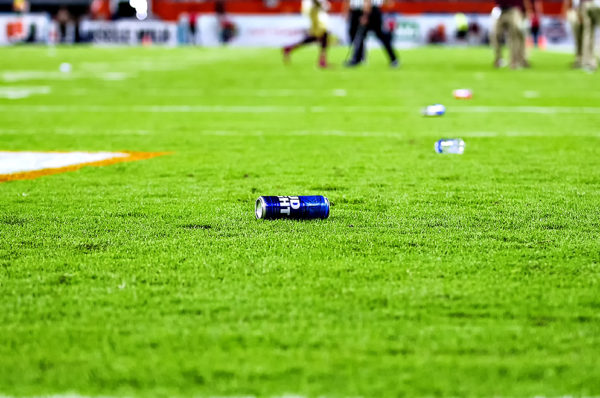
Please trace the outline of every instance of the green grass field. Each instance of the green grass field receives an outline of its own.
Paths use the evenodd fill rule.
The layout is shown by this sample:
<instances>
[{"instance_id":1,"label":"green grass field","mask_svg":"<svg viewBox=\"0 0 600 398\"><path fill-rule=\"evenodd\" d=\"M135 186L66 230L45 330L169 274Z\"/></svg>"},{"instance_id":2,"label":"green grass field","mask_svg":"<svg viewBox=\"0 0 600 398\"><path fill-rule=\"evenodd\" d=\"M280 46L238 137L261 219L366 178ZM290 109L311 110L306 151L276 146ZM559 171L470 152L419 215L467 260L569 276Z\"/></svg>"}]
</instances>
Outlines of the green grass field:
<instances>
[{"instance_id":1,"label":"green grass field","mask_svg":"<svg viewBox=\"0 0 600 398\"><path fill-rule=\"evenodd\" d=\"M403 68L390 71L382 52L372 50L367 67L349 70L339 66L347 50L338 48L331 57L337 69L316 70L316 48L300 50L286 68L277 50L17 47L0 49L0 89L48 87L51 92L20 99L0 99L0 150L167 151L170 156L0 184L0 396L16 397L69 393L96 396L198 396L406 397L543 397L600 396L600 75L569 70L570 54L532 53L533 70L493 70L491 50L427 48L402 52ZM253 203L259 195L324 194L333 204L330 218L323 221L256 221ZM432 144L440 137L462 137L467 143L464 156L435 155ZM437 102L447 105L447 114L440 118L422 118L420 108ZM471 101L454 100L452 90L465 87L475 91ZM72 74L59 74L60 62L71 62Z\"/></svg>"}]
</instances>

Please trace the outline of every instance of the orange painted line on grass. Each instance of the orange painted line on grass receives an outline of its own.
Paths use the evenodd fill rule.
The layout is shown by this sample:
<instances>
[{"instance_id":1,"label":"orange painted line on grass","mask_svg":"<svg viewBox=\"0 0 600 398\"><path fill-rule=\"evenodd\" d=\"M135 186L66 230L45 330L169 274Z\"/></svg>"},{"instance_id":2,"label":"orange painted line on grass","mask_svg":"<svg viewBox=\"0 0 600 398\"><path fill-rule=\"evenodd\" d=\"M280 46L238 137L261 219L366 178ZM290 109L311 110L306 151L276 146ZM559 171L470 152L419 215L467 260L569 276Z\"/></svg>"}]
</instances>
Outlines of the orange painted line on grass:
<instances>
[{"instance_id":1,"label":"orange painted line on grass","mask_svg":"<svg viewBox=\"0 0 600 398\"><path fill-rule=\"evenodd\" d=\"M119 153L124 153L130 155L126 157L116 157L99 161L89 162L56 168L50 168L31 171L8 174L0 174L0 183L9 181L33 179L45 176L50 175L73 171L80 169L87 166L95 166L97 167L110 165L122 162L127 162L148 159L172 153L170 152L144 152L116 151ZM61 153L59 152L47 151L47 153Z\"/></svg>"}]
</instances>

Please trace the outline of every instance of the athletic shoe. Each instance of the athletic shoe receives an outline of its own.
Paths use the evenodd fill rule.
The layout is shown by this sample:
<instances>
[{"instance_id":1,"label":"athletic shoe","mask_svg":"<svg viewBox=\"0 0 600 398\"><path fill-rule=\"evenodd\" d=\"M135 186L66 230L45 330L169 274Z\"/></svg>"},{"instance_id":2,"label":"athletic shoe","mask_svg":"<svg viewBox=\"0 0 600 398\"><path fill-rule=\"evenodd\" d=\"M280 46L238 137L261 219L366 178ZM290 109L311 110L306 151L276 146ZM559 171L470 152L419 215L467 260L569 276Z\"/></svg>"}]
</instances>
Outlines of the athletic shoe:
<instances>
[{"instance_id":1,"label":"athletic shoe","mask_svg":"<svg viewBox=\"0 0 600 398\"><path fill-rule=\"evenodd\" d=\"M589 64L585 65L582 68L585 72L592 73L596 71L597 67L597 65L591 64L592 65Z\"/></svg>"}]
</instances>

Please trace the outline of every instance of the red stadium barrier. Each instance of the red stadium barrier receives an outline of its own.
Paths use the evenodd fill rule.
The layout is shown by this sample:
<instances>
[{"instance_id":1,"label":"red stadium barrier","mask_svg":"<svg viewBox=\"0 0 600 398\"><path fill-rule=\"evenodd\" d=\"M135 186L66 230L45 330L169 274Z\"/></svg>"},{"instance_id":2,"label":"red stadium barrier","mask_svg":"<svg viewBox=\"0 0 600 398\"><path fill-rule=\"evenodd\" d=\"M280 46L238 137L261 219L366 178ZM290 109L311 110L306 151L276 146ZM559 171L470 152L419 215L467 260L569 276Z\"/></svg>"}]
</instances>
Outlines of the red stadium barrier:
<instances>
[{"instance_id":1,"label":"red stadium barrier","mask_svg":"<svg viewBox=\"0 0 600 398\"><path fill-rule=\"evenodd\" d=\"M494 1L484 0L403 0L401 1L394 1L392 5L384 7L386 10L405 14L440 13L489 13L494 6ZM227 13L238 14L263 14L296 13L300 12L301 6L301 0L281 0L275 1L269 7L269 1L261 0L223 0ZM216 0L187 1L175 0L155 0L152 2L154 15L166 20L177 20L182 13L192 14L197 13L211 13L215 11ZM558 0L543 0L544 14L549 15L555 15L560 13L562 1ZM342 0L330 0L332 7L332 12L339 13L342 9Z\"/></svg>"}]
</instances>

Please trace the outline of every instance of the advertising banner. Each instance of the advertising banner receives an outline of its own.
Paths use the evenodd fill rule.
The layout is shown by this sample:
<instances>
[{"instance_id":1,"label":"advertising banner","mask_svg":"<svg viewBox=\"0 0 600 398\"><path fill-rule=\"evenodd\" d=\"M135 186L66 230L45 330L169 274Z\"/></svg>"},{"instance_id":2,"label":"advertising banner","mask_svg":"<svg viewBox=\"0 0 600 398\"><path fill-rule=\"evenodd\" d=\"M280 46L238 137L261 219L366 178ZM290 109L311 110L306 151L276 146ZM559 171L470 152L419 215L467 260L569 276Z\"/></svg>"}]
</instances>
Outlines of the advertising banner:
<instances>
[{"instance_id":1,"label":"advertising banner","mask_svg":"<svg viewBox=\"0 0 600 398\"><path fill-rule=\"evenodd\" d=\"M46 43L48 39L48 35L51 21L47 14L39 13L30 13L26 14L0 14L0 45L6 45L23 42L38 43Z\"/></svg>"},{"instance_id":2,"label":"advertising banner","mask_svg":"<svg viewBox=\"0 0 600 398\"><path fill-rule=\"evenodd\" d=\"M204 15L197 19L200 45L215 46L226 44L236 46L280 47L300 40L309 26L309 21L305 16L298 14L278 15L235 15L218 18L213 15ZM476 45L488 44L488 38L494 21L490 14L466 14L463 19L459 19L453 14L437 14L409 15L389 14L384 17L384 27L393 34L395 46L402 48L411 47L427 44ZM569 48L573 41L570 28L564 21L549 17L543 17L541 23L541 32L545 37L547 46L552 49ZM343 44L348 44L347 21L340 15L330 15L327 21L328 28ZM469 30L463 35L458 34L460 21L466 21ZM367 46L378 46L379 42L373 37L368 37Z\"/></svg>"},{"instance_id":3,"label":"advertising banner","mask_svg":"<svg viewBox=\"0 0 600 398\"><path fill-rule=\"evenodd\" d=\"M305 16L298 14L286 14L284 15L232 15L220 19L213 15L205 15L198 18L198 28L200 39L200 44L206 46L217 46L223 44L235 46L280 47L298 41L302 39L304 34L309 28L309 21ZM341 16L327 16L327 26L334 35L342 40L346 39L346 22Z\"/></svg>"},{"instance_id":4,"label":"advertising banner","mask_svg":"<svg viewBox=\"0 0 600 398\"><path fill-rule=\"evenodd\" d=\"M110 45L132 45L149 44L173 46L178 45L177 34L177 24L160 21L139 21L134 19L132 20L102 21L83 21L80 26L81 34L87 37L93 44Z\"/></svg>"}]
</instances>

